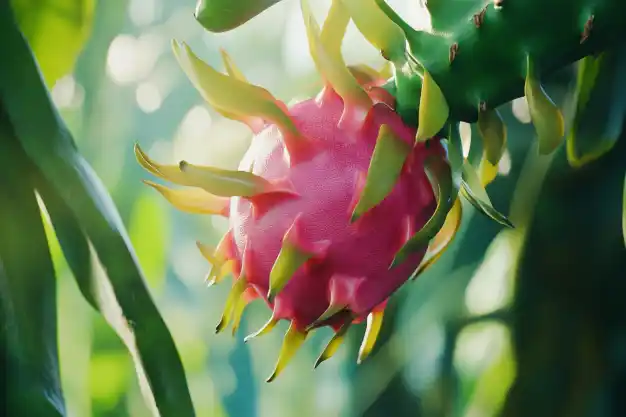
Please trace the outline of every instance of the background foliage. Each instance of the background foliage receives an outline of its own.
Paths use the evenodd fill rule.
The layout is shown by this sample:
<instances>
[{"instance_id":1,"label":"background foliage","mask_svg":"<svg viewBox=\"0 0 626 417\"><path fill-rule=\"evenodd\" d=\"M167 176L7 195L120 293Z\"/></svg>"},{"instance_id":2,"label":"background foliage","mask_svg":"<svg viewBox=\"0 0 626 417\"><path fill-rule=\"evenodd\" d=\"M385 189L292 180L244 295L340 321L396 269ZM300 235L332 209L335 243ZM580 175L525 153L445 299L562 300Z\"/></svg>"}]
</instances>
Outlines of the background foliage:
<instances>
[{"instance_id":1,"label":"background foliage","mask_svg":"<svg viewBox=\"0 0 626 417\"><path fill-rule=\"evenodd\" d=\"M15 390L36 416L150 416L153 404L160 404L162 416L270 416L473 417L497 415L572 416L620 415L619 387L626 389L624 344L625 314L619 294L623 294L624 248L618 222L624 170L624 143L588 171L573 174L560 150L554 158L538 157L525 99L515 100L500 109L509 127L509 149L500 166L500 177L488 188L495 206L508 214L518 228L505 231L466 205L462 228L452 247L433 268L394 297L376 353L358 368L354 363L363 328L351 333L349 345L313 372L311 364L331 333L318 331L281 377L271 384L262 382L272 366L282 338L279 331L244 346L242 338L265 322L269 312L258 302L251 305L235 338L213 334L228 288L205 288L202 280L208 266L195 247L196 240L215 244L226 230L224 219L180 214L140 181L145 176L134 160L131 146L137 141L157 160L173 162L180 160L234 169L250 141L246 127L221 117L204 103L176 65L168 44L173 37L186 41L210 64L220 68L219 48L226 48L251 81L264 86L286 102L314 94L321 85L307 50L304 28L297 1L283 1L237 30L221 34L207 34L193 18L194 4L172 0L12 0L15 16L36 58L52 100L76 142L77 148L111 195L121 218L114 231L97 225L108 215L116 216L103 197L92 197L72 203L72 182L66 183L50 158L37 159L34 145L25 144L22 125L16 123L14 91L5 81L17 75L3 60L0 144L0 231L0 279L5 304L24 308L9 317L22 332L17 345L29 347L4 363L10 378L15 363L23 363ZM383 66L382 59L351 25L344 47L346 62ZM29 115L34 125L46 120L36 137L70 137L46 110L45 97L38 94ZM568 69L547 84L551 93L567 110L574 78ZM388 1L415 26L427 25L417 0ZM313 2L319 21L326 11L328 0ZM46 207L42 217L30 188L36 188ZM29 377L23 369L47 369L48 374ZM75 214L95 200L94 209L85 217ZM22 56L5 45L2 56ZM12 276L27 277L7 290ZM135 253L128 254L125 228ZM463 138L477 134L466 124ZM32 391L44 392L39 406ZM102 298L102 284L114 292ZM591 263L589 253L606 255ZM9 14L2 8L4 29Z\"/></svg>"}]
</instances>

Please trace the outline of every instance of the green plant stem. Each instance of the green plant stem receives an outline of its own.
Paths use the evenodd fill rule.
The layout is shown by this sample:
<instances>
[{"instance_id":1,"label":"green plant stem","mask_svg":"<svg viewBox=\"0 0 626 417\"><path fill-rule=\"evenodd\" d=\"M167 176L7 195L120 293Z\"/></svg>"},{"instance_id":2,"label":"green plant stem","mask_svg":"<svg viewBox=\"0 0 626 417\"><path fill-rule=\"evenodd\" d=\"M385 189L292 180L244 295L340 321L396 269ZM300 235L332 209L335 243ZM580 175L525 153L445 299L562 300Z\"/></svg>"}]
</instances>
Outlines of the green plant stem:
<instances>
[{"instance_id":1,"label":"green plant stem","mask_svg":"<svg viewBox=\"0 0 626 417\"><path fill-rule=\"evenodd\" d=\"M622 397L626 384L626 310L623 297L626 292L626 253L620 228L623 179L626 168L626 133L622 133L617 145L603 157L581 168L571 168L567 162L565 148L558 152L548 173L534 209L535 213L529 226L518 270L512 320L514 345L518 364L518 373L502 412L505 417L531 416L538 417L597 417L622 416L626 411Z\"/></svg>"},{"instance_id":2,"label":"green plant stem","mask_svg":"<svg viewBox=\"0 0 626 417\"><path fill-rule=\"evenodd\" d=\"M551 1L535 0L503 0L500 9L485 1L465 2L474 5L465 11L466 17L447 25L445 33L432 33L406 29L411 55L430 73L442 90L450 107L452 119L470 122L476 121L480 102L485 102L488 108L495 108L524 94L527 57L530 57L539 76L546 77L584 57L607 49L624 38L626 31L622 16L626 15L626 2L619 0L555 0ZM419 95L405 95L399 90L396 95L404 101L400 106L417 109L419 105ZM442 7L437 13L433 12L433 21L451 11ZM483 15L478 25L473 15ZM463 6L449 3L448 8L452 9ZM415 78L419 81L420 75L415 73Z\"/></svg>"}]
</instances>

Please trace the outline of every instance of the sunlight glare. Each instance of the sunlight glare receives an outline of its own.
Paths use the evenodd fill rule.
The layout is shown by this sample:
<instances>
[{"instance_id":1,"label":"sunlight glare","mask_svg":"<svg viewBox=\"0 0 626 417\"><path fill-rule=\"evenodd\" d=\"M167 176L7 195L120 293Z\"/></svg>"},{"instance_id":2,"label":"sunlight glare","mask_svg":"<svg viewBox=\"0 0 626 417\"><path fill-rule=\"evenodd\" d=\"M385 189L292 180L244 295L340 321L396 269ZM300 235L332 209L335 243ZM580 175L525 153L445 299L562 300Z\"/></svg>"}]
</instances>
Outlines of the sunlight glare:
<instances>
[{"instance_id":1,"label":"sunlight glare","mask_svg":"<svg viewBox=\"0 0 626 417\"><path fill-rule=\"evenodd\" d=\"M82 105L84 98L84 90L81 85L76 82L75 78L71 75L67 75L56 82L51 92L51 96L55 105L59 108L77 108Z\"/></svg>"},{"instance_id":2,"label":"sunlight glare","mask_svg":"<svg viewBox=\"0 0 626 417\"><path fill-rule=\"evenodd\" d=\"M515 117L522 123L526 124L531 122L530 112L528 106L528 104L525 97L520 97L512 101L512 111Z\"/></svg>"},{"instance_id":3,"label":"sunlight glare","mask_svg":"<svg viewBox=\"0 0 626 417\"><path fill-rule=\"evenodd\" d=\"M141 110L146 113L153 113L161 107L162 101L162 97L160 92L158 88L154 83L148 82L144 82L137 87L135 96L138 105Z\"/></svg>"},{"instance_id":4,"label":"sunlight glare","mask_svg":"<svg viewBox=\"0 0 626 417\"><path fill-rule=\"evenodd\" d=\"M468 310L471 314L485 314L504 306L510 297L512 288L510 277L511 272L514 265L517 247L516 242L517 235L512 232L504 231L495 238L488 249L482 264L477 269L466 290L465 297L465 303Z\"/></svg>"},{"instance_id":5,"label":"sunlight glare","mask_svg":"<svg viewBox=\"0 0 626 417\"><path fill-rule=\"evenodd\" d=\"M469 376L475 376L482 372L493 360L499 356L505 346L509 333L508 329L502 324L492 322L490 323L474 324L467 327L459 334L454 355L454 362L460 373Z\"/></svg>"},{"instance_id":6,"label":"sunlight glare","mask_svg":"<svg viewBox=\"0 0 626 417\"><path fill-rule=\"evenodd\" d=\"M154 34L145 34L138 38L128 35L118 35L110 44L107 56L107 74L117 85L127 85L141 80L150 75L161 53L163 52L165 44L163 37L153 33Z\"/></svg>"},{"instance_id":7,"label":"sunlight glare","mask_svg":"<svg viewBox=\"0 0 626 417\"><path fill-rule=\"evenodd\" d=\"M139 27L151 25L158 17L161 5L158 0L130 0L128 7L128 12L130 19L134 25Z\"/></svg>"}]
</instances>

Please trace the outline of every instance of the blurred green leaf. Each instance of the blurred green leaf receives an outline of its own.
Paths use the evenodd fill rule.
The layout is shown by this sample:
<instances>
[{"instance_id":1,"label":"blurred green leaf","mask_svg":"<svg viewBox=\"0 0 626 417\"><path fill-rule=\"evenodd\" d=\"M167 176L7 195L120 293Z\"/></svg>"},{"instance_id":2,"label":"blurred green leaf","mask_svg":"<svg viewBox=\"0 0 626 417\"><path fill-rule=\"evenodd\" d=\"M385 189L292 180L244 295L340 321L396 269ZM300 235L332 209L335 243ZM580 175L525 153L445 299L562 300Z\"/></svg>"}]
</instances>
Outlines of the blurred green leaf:
<instances>
[{"instance_id":1,"label":"blurred green leaf","mask_svg":"<svg viewBox=\"0 0 626 417\"><path fill-rule=\"evenodd\" d=\"M482 214L488 217L502 225L510 228L514 227L513 225L507 217L494 208L488 195L485 189L481 183L478 175L472 165L467 160L463 165L463 181L461 191L462 195Z\"/></svg>"},{"instance_id":2,"label":"blurred green leaf","mask_svg":"<svg viewBox=\"0 0 626 417\"><path fill-rule=\"evenodd\" d=\"M125 343L132 355L145 398L151 407L156 407L161 417L175 417L195 416L182 364L172 338L149 293L128 236L113 201L92 169L79 153L69 132L50 100L34 58L24 37L20 32L6 4L0 2L0 31L3 41L0 45L0 53L4 59L0 72L0 97L16 134L27 155L42 173L38 186L67 260L84 295L103 315ZM92 245L102 270L92 273L92 252L87 242Z\"/></svg>"},{"instance_id":3,"label":"blurred green leaf","mask_svg":"<svg viewBox=\"0 0 626 417\"><path fill-rule=\"evenodd\" d=\"M100 353L91 357L90 372L91 378L90 382L91 394L95 401L109 405L114 405L124 393L123 391L127 386L127 381L130 376L130 370L128 356L115 351L110 353Z\"/></svg>"},{"instance_id":4,"label":"blurred green leaf","mask_svg":"<svg viewBox=\"0 0 626 417\"><path fill-rule=\"evenodd\" d=\"M146 189L138 197L132 209L130 220L129 233L132 244L136 251L140 263L149 281L150 286L156 291L160 290L165 279L166 267L167 245L169 238L169 217L159 196L151 190Z\"/></svg>"},{"instance_id":5,"label":"blurred green leaf","mask_svg":"<svg viewBox=\"0 0 626 417\"><path fill-rule=\"evenodd\" d=\"M76 59L91 31L95 0L10 0L19 26L27 39L43 73L47 86L51 87L58 79L71 72L74 66Z\"/></svg>"},{"instance_id":6,"label":"blurred green leaf","mask_svg":"<svg viewBox=\"0 0 626 417\"><path fill-rule=\"evenodd\" d=\"M199 23L207 30L213 32L226 32L242 25L275 4L282 0L198 0L196 7L195 16Z\"/></svg>"},{"instance_id":7,"label":"blurred green leaf","mask_svg":"<svg viewBox=\"0 0 626 417\"><path fill-rule=\"evenodd\" d=\"M44 230L41 216L31 178L33 168L19 147L8 122L6 114L0 102L0 195L0 316L2 323L0 330L0 353L4 362L1 370L5 376L2 388L3 409L10 411L10 415L21 416L56 417L65 416L65 408L60 381L57 342L56 301L56 286L55 273Z\"/></svg>"},{"instance_id":8,"label":"blurred green leaf","mask_svg":"<svg viewBox=\"0 0 626 417\"><path fill-rule=\"evenodd\" d=\"M588 56L581 61L579 69L577 87L577 102L572 126L567 139L567 154L568 160L572 166L579 167L596 159L611 149L615 144L622 131L622 126L626 110L626 61L625 48L618 48L603 53L598 56Z\"/></svg>"},{"instance_id":9,"label":"blurred green leaf","mask_svg":"<svg viewBox=\"0 0 626 417\"><path fill-rule=\"evenodd\" d=\"M624 185L623 197L622 218L622 224L623 234L625 245L626 243L626 178L625 176Z\"/></svg>"},{"instance_id":10,"label":"blurred green leaf","mask_svg":"<svg viewBox=\"0 0 626 417\"><path fill-rule=\"evenodd\" d=\"M511 384L515 377L516 369L516 364L514 359L510 340L506 339L502 351L493 360L487 368L477 380L471 398L465 408L468 413L475 412L484 415L495 416L501 408ZM507 336L509 336L508 329L505 328Z\"/></svg>"}]
</instances>

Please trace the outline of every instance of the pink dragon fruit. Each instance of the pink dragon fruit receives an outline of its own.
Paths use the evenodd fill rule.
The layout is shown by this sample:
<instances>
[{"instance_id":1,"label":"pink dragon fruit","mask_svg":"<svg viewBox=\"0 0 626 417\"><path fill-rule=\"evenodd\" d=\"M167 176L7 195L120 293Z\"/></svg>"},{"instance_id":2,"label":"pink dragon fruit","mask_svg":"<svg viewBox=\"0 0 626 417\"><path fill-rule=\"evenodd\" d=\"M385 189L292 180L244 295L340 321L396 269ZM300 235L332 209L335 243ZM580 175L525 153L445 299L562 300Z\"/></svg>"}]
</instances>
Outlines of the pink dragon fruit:
<instances>
[{"instance_id":1,"label":"pink dragon fruit","mask_svg":"<svg viewBox=\"0 0 626 417\"><path fill-rule=\"evenodd\" d=\"M185 72L207 101L224 115L245 122L255 134L237 172L199 166L184 162L169 167L153 161L136 145L136 155L142 166L155 175L188 188L172 189L147 181L178 208L190 212L222 215L229 217L230 229L215 249L199 243L199 248L212 265L208 278L210 284L220 282L231 272L234 281L217 331L232 323L234 334L247 302L261 297L273 311L271 317L264 327L246 339L270 331L280 319L291 322L274 371L268 381L276 377L311 331L319 326L332 326L335 335L317 361L316 366L335 352L350 325L367 319L368 329L359 353L359 363L371 352L379 330L386 301L423 263L428 248L430 262L433 258L433 242L437 253L450 241L452 233L437 236L433 241L411 246L400 259L397 254L434 215L438 202L424 164L447 168L446 150L438 138L416 142L416 129L405 124L394 110L394 100L381 86L385 78L367 67L347 68L340 55L341 36L326 36L344 32L349 18L338 2L334 2L322 32L305 6L304 13L312 56L326 84L317 97L287 107L262 88L250 85L225 52L223 56L228 75L217 72L196 57L186 44L173 42L174 51Z\"/></svg>"}]
</instances>

